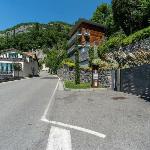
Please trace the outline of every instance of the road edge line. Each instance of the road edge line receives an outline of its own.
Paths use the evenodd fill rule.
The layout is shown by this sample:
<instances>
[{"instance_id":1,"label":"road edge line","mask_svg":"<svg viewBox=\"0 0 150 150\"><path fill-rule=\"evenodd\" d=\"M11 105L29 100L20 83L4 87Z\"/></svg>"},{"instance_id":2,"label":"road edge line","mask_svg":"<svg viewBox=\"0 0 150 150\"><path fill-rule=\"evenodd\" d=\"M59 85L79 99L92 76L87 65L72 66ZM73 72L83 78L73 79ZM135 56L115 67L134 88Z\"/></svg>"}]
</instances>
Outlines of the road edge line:
<instances>
[{"instance_id":1,"label":"road edge line","mask_svg":"<svg viewBox=\"0 0 150 150\"><path fill-rule=\"evenodd\" d=\"M46 108L41 118L41 121L46 122L48 122L48 119L47 121L46 116L49 110L51 104L56 92L59 85L60 78L58 76L58 81L52 95Z\"/></svg>"}]
</instances>

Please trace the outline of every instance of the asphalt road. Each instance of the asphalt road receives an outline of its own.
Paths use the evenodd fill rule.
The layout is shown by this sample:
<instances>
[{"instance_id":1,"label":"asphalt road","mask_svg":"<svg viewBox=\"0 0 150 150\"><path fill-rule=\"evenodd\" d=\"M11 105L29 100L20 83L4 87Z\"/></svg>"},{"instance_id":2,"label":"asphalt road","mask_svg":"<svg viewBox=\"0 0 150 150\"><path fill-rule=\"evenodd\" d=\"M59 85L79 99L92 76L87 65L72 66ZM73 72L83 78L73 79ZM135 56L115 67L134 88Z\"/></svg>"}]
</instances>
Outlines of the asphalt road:
<instances>
[{"instance_id":1,"label":"asphalt road","mask_svg":"<svg viewBox=\"0 0 150 150\"><path fill-rule=\"evenodd\" d=\"M43 72L40 77L36 78L10 82L0 84L0 150L150 150L150 103L133 95L107 90L85 91L63 91L62 85L58 84L58 79ZM56 85L58 85L58 89L56 90Z\"/></svg>"},{"instance_id":2,"label":"asphalt road","mask_svg":"<svg viewBox=\"0 0 150 150\"><path fill-rule=\"evenodd\" d=\"M20 81L16 81L4 83L0 83L0 150L38 150L36 149L44 150L46 149L47 141L49 133L50 125L45 123L40 120L48 103L57 83L58 79L51 77L50 77L45 73L41 73L41 76L36 78L30 79L24 79Z\"/></svg>"},{"instance_id":3,"label":"asphalt road","mask_svg":"<svg viewBox=\"0 0 150 150\"><path fill-rule=\"evenodd\" d=\"M115 92L110 90L98 90L96 91L58 91L55 96L55 102L48 118L48 120L52 121L52 126L58 125L58 127L63 128L70 131L71 136L71 140L72 150L150 150L150 102L145 101L145 100L133 95L119 92ZM80 127L90 130L105 134L107 137L103 138L96 136L90 132L85 132L88 130L82 130L76 127Z\"/></svg>"}]
</instances>

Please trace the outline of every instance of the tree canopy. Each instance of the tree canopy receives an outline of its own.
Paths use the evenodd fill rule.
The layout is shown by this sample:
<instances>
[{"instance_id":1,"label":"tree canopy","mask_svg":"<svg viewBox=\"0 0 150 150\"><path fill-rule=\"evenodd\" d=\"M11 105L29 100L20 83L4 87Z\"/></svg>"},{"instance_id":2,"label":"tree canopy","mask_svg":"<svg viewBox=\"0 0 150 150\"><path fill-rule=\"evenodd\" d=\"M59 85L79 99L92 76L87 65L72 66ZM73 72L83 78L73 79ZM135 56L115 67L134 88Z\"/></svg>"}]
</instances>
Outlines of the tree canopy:
<instances>
[{"instance_id":1,"label":"tree canopy","mask_svg":"<svg viewBox=\"0 0 150 150\"><path fill-rule=\"evenodd\" d=\"M71 25L65 23L59 22L53 22L43 26L44 25L38 24L40 23L35 23L32 28L31 28L27 31L23 33L17 34L14 32L12 36L8 36L6 33L6 36L2 37L0 37L0 49L12 48L12 47L20 50L27 51L33 49L45 48L51 48L59 43L64 43L69 39L68 34L70 30ZM18 27L17 25L16 27ZM14 28L13 29L14 31Z\"/></svg>"},{"instance_id":2,"label":"tree canopy","mask_svg":"<svg viewBox=\"0 0 150 150\"><path fill-rule=\"evenodd\" d=\"M150 1L148 0L112 0L112 5L113 15L115 23L117 23L123 29L127 36L128 35L129 35L136 31L137 31L150 25L149 23L150 15Z\"/></svg>"},{"instance_id":3,"label":"tree canopy","mask_svg":"<svg viewBox=\"0 0 150 150\"><path fill-rule=\"evenodd\" d=\"M119 30L119 27L115 24L113 19L112 8L110 4L104 3L102 4L101 5L97 7L96 11L94 12L92 17L91 20L92 21L103 25L107 27L108 35L110 35L115 32Z\"/></svg>"}]
</instances>

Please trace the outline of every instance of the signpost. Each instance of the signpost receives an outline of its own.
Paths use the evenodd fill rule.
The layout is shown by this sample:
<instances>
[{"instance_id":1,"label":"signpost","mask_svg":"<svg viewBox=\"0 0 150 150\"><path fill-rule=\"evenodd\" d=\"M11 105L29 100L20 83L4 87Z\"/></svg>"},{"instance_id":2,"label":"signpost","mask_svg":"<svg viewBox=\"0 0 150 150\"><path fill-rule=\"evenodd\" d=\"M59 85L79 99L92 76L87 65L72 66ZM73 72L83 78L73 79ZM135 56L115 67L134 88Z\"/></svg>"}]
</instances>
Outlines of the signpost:
<instances>
[{"instance_id":1,"label":"signpost","mask_svg":"<svg viewBox=\"0 0 150 150\"><path fill-rule=\"evenodd\" d=\"M92 69L92 87L94 88L98 88L99 84L98 71L98 67L97 66L93 66Z\"/></svg>"}]
</instances>

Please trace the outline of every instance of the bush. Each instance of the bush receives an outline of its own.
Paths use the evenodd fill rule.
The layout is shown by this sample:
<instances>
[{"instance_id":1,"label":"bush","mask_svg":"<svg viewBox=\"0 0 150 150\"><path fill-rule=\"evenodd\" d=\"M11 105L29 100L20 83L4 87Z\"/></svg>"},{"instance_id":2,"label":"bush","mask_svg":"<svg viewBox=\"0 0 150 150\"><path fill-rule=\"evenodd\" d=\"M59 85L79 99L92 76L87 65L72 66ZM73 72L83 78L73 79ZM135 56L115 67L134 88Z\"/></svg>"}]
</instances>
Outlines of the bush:
<instances>
[{"instance_id":1,"label":"bush","mask_svg":"<svg viewBox=\"0 0 150 150\"><path fill-rule=\"evenodd\" d=\"M112 49L116 49L114 48L118 49L121 45L123 38L125 38L125 35L123 34L121 34L114 37L111 37L101 45L98 47L98 53L99 57L102 57L102 55L108 52Z\"/></svg>"},{"instance_id":2,"label":"bush","mask_svg":"<svg viewBox=\"0 0 150 150\"><path fill-rule=\"evenodd\" d=\"M149 27L138 31L133 34L132 34L124 39L123 38L122 45L122 46L126 46L130 44L134 43L143 39L150 37L150 25Z\"/></svg>"},{"instance_id":3,"label":"bush","mask_svg":"<svg viewBox=\"0 0 150 150\"><path fill-rule=\"evenodd\" d=\"M91 87L90 83L85 83L75 84L75 82L71 81L65 81L64 84L66 88L75 89L86 89Z\"/></svg>"},{"instance_id":4,"label":"bush","mask_svg":"<svg viewBox=\"0 0 150 150\"><path fill-rule=\"evenodd\" d=\"M150 26L146 28L138 31L133 34L131 34L131 35L127 37L123 34L118 35L114 37L115 36L111 37L101 45L98 48L98 53L99 57L102 57L103 55L104 54L111 51L111 50L115 50L113 49L117 50L120 48L118 47L125 46L126 46L134 43L146 38L150 37Z\"/></svg>"}]
</instances>

